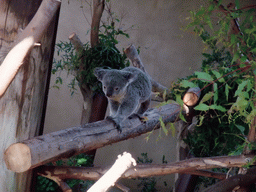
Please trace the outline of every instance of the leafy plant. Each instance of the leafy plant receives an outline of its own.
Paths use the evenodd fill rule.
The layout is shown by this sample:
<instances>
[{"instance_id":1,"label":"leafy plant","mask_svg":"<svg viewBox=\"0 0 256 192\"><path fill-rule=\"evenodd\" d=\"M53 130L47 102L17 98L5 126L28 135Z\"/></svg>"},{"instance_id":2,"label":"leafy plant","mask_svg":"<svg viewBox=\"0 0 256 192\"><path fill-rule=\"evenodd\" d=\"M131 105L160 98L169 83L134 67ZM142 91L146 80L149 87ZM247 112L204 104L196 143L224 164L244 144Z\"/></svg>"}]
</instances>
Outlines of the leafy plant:
<instances>
[{"instance_id":1,"label":"leafy plant","mask_svg":"<svg viewBox=\"0 0 256 192\"><path fill-rule=\"evenodd\" d=\"M255 99L254 77L255 75L255 56L256 34L255 15L255 8L248 7L249 10L241 9L235 10L228 10L221 6L221 1L212 0L209 7L201 7L199 11L195 12L191 11L191 22L188 27L193 27L195 33L201 37L206 47L211 49L212 53L203 53L204 58L201 70L188 77L181 79L173 85L173 97L177 99L182 97L188 88L199 86L201 90L202 97L199 104L195 107L198 123L193 133L190 133L185 141L190 147L192 154L198 157L215 156L231 154L241 154L246 144L252 149L256 148L246 140L251 123L256 114L256 109L254 105ZM237 17L243 18L240 28L240 32L230 34L230 27ZM215 23L211 22L214 15Z\"/></svg>"},{"instance_id":2,"label":"leafy plant","mask_svg":"<svg viewBox=\"0 0 256 192\"><path fill-rule=\"evenodd\" d=\"M36 187L35 191L38 192L49 192L53 191L53 192L57 191L58 185L53 181L47 178L42 176L38 176L37 179Z\"/></svg>"},{"instance_id":3,"label":"leafy plant","mask_svg":"<svg viewBox=\"0 0 256 192\"><path fill-rule=\"evenodd\" d=\"M94 47L90 47L90 44L88 42L83 45L83 50L80 50L80 53L77 53L73 46L70 42L61 42L56 44L57 55L61 57L59 60L54 60L54 64L53 66L52 73L55 74L60 71L65 70L75 76L71 81L69 86L73 94L75 90L76 81L80 84L86 84L94 91L101 91L100 84L97 80L93 73L94 67L103 67L108 68L121 69L129 65L129 61L126 59L126 55L118 50L116 46L118 43L117 36L122 35L128 38L130 36L120 29L115 29L115 24L113 20L110 25L104 24L101 26L99 34L99 43ZM55 87L59 88L59 84L62 84L62 80L60 76L58 76L55 81ZM117 18L115 21L120 22Z\"/></svg>"},{"instance_id":4,"label":"leafy plant","mask_svg":"<svg viewBox=\"0 0 256 192\"><path fill-rule=\"evenodd\" d=\"M247 137L249 130L253 126L252 122L256 115L255 98L255 62L256 28L255 21L256 17L255 6L251 6L240 8L238 0L235 5L238 9L227 9L220 4L223 1L211 0L208 7L202 7L197 12L191 11L191 15L189 18L191 22L187 27L187 29L192 27L196 35L200 36L205 46L205 50L210 49L211 53L203 53L204 59L202 63L201 71L197 71L192 75L179 80L173 85L172 91L172 97L179 101L185 93L186 90L191 87L200 87L202 96L198 105L194 108L198 122L193 132L189 133L185 141L189 145L191 154L197 157L201 157L227 155L237 155L242 154L246 146L251 150L255 150L255 144L248 141ZM217 180L216 179L200 177L199 182L203 183L204 187L214 184ZM240 27L236 28L237 18L241 18ZM218 169L217 171L227 172L227 169ZM230 7L234 6L230 3Z\"/></svg>"}]
</instances>

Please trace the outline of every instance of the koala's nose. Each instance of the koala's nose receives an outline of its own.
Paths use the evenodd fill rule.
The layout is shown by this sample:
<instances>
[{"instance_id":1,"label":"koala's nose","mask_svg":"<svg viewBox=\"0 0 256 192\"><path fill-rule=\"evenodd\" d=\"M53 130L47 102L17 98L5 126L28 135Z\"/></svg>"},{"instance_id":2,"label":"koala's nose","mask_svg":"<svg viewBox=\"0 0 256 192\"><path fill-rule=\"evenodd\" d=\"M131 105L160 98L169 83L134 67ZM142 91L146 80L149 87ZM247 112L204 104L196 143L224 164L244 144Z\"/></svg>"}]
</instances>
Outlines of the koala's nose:
<instances>
[{"instance_id":1,"label":"koala's nose","mask_svg":"<svg viewBox=\"0 0 256 192\"><path fill-rule=\"evenodd\" d=\"M111 98L112 97L112 93L111 92L107 92L106 95L106 96Z\"/></svg>"}]
</instances>

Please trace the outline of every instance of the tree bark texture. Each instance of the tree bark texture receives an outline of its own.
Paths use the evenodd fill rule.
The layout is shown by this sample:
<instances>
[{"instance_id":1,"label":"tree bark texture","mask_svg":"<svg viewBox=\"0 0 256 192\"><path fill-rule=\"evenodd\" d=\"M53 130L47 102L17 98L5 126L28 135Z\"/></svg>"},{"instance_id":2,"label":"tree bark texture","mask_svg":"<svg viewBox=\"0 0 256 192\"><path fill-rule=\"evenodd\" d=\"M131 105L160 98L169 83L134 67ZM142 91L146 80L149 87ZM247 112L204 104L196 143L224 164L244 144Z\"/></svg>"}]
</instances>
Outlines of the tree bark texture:
<instances>
[{"instance_id":1,"label":"tree bark texture","mask_svg":"<svg viewBox=\"0 0 256 192\"><path fill-rule=\"evenodd\" d=\"M159 128L159 118L161 115L164 122L175 121L181 109L179 105L175 104L171 104L150 110L144 114L148 120L142 123L136 116L131 119L127 119L122 123L123 129L121 134L115 129L112 121L105 120L87 124L82 127L77 127L50 133L11 145L5 152L5 163L10 170L17 172L23 172L46 163L89 151L95 149L126 139L135 137L153 130Z\"/></svg>"},{"instance_id":2,"label":"tree bark texture","mask_svg":"<svg viewBox=\"0 0 256 192\"><path fill-rule=\"evenodd\" d=\"M206 172L203 175L212 177L221 179L225 179L226 174L220 174L217 176L213 176L218 173L212 173L208 171L200 171L203 169L208 169L224 167L242 167L247 163L248 159L252 159L253 155L242 155L238 156L229 156L215 157L197 158L193 158L184 160L177 162L173 162L166 164L138 164L135 166L128 169L121 177L124 178L131 178L146 177L166 175L170 174L179 173L189 172L194 174L202 175L201 172ZM74 179L89 180L97 180L108 171L109 167L101 168L103 167L75 167L65 166L67 167L59 166L43 166L39 167L38 174L53 179L51 180L56 180L57 178L62 180L74 178ZM249 173L252 175L255 173Z\"/></svg>"},{"instance_id":3,"label":"tree bark texture","mask_svg":"<svg viewBox=\"0 0 256 192\"><path fill-rule=\"evenodd\" d=\"M104 10L105 2L105 0L93 0L93 14L91 26L91 37L90 35L91 41L91 47L95 47L99 42L99 38L98 36L100 24L100 19L101 21L102 14Z\"/></svg>"},{"instance_id":4,"label":"tree bark texture","mask_svg":"<svg viewBox=\"0 0 256 192\"><path fill-rule=\"evenodd\" d=\"M115 185L116 181L120 178L125 171L131 167L136 165L136 160L132 157L130 153L124 152L122 156L120 155L119 154L118 158L112 167L101 177L100 178L87 192L93 192L98 191L103 192L107 191L110 187Z\"/></svg>"},{"instance_id":5,"label":"tree bark texture","mask_svg":"<svg viewBox=\"0 0 256 192\"><path fill-rule=\"evenodd\" d=\"M80 83L79 85L83 98L83 105L81 119L81 125L88 123L89 121L92 110L93 96L93 91L84 83ZM69 37L70 42L72 43L77 53L79 58L81 58L80 61L80 65L79 70L86 70L82 64L83 63L84 63L83 57L84 47L83 49L83 44L79 38L76 34L77 33L72 33ZM83 79L79 79L79 82L83 82ZM103 119L99 119L97 120L101 120ZM76 73L75 75L77 75ZM83 78L82 76L81 78Z\"/></svg>"},{"instance_id":6,"label":"tree bark texture","mask_svg":"<svg viewBox=\"0 0 256 192\"><path fill-rule=\"evenodd\" d=\"M12 47L20 41L27 37L32 37L34 42L40 41L41 46L38 46L32 49L29 56L21 63L22 67L17 69L18 73L12 81L8 88L2 96L0 100L0 147L3 152L10 144L33 137L38 134L42 118L42 113L46 88L47 77L50 69L50 65L53 55L52 47L54 46L55 41L53 32L58 21L49 17L57 18L55 13L61 2L57 2L58 7L49 6L52 9L44 9L33 23L29 31L28 28L24 29L29 23L37 11L41 3L41 0L28 1L24 0L15 1L11 0L0 0L0 55L0 60L2 61ZM15 173L8 170L4 164L3 153L0 153L0 179L0 191L6 192L21 191L29 191L31 179L31 171L24 173ZM38 24L40 24L41 28L47 27L47 31L38 31ZM51 5L57 1L47 0L45 5ZM13 60L20 53L14 53ZM50 23L45 23L49 19Z\"/></svg>"}]
</instances>

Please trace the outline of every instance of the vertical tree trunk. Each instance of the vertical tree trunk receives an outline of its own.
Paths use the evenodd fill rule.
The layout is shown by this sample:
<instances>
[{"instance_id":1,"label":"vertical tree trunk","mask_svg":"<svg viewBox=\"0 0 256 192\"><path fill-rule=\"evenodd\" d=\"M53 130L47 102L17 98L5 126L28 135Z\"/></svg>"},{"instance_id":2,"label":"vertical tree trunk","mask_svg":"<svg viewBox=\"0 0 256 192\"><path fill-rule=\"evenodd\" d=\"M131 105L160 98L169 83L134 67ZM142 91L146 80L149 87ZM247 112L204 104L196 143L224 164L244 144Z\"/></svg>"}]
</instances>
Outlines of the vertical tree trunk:
<instances>
[{"instance_id":1,"label":"vertical tree trunk","mask_svg":"<svg viewBox=\"0 0 256 192\"><path fill-rule=\"evenodd\" d=\"M30 191L31 171L20 174L8 171L3 160L3 151L10 145L15 142L33 137L39 134L40 126L42 119L42 114L47 84L47 79L50 73L51 68L50 64L52 60L53 45L54 47L55 39L54 31L56 20L54 18L45 34L41 40L41 46L35 47L27 58L14 79L5 93L0 99L0 147L2 152L0 154L0 191L5 192L9 192L17 191L24 192ZM16 39L19 32L26 27L35 14L42 1L40 0L29 1L25 0L0 0L0 51L0 64L13 45L13 43Z\"/></svg>"},{"instance_id":2,"label":"vertical tree trunk","mask_svg":"<svg viewBox=\"0 0 256 192\"><path fill-rule=\"evenodd\" d=\"M90 36L91 42L90 41L91 45L92 48L96 46L99 42L99 36L98 38L99 33L100 19L101 21L102 14L104 10L105 4L105 0L93 0L93 14L91 28L91 32ZM104 119L107 108L108 102L106 97L105 96L98 93L95 93L93 97L92 96L91 112L88 123L89 122L90 123L102 120ZM91 155L92 159L94 160L96 152L96 149L86 153L87 155ZM84 119L82 115L82 123Z\"/></svg>"}]
</instances>

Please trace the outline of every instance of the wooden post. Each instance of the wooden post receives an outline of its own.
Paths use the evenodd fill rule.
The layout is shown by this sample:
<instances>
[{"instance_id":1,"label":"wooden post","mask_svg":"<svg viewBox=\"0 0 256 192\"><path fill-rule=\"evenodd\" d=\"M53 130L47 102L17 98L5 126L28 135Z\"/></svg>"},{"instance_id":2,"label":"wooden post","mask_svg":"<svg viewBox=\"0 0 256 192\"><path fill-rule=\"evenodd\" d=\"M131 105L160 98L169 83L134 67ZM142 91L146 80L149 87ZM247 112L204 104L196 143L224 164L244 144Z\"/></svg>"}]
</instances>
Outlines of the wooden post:
<instances>
[{"instance_id":1,"label":"wooden post","mask_svg":"<svg viewBox=\"0 0 256 192\"><path fill-rule=\"evenodd\" d=\"M55 41L53 33L57 20L51 18L56 18L56 11L60 7L60 2L56 0L44 0L43 7L38 17L34 17L38 9L41 4L41 0L27 1L23 0L19 1L1 0L0 13L1 13L0 26L0 64L12 47L27 37L31 37L36 44L40 41L40 46L32 47L25 60L20 61L17 59L17 69L12 77L16 77L9 82L11 83L5 88L0 100L0 147L3 152L10 144L33 137L38 134L42 118L42 114L47 77L51 69L50 65L52 57L52 46L54 46ZM30 191L31 171L23 173L15 173L7 169L3 159L3 153L0 153L0 191L7 192L19 191L21 192ZM14 62L19 56L19 51L12 56ZM29 31L26 26L31 23L32 25ZM6 66L13 65L8 62ZM46 8L51 8L50 11Z\"/></svg>"}]
</instances>

